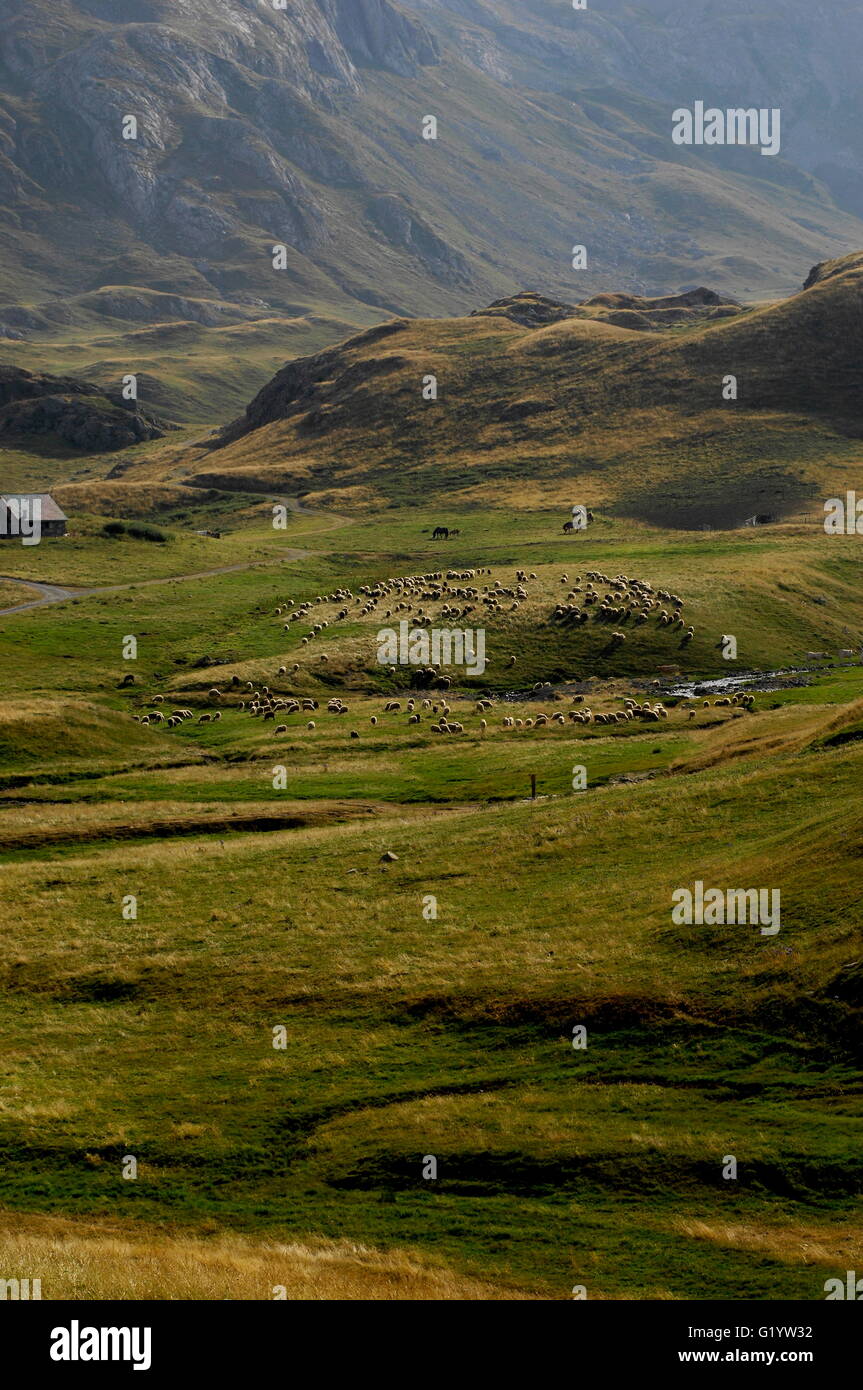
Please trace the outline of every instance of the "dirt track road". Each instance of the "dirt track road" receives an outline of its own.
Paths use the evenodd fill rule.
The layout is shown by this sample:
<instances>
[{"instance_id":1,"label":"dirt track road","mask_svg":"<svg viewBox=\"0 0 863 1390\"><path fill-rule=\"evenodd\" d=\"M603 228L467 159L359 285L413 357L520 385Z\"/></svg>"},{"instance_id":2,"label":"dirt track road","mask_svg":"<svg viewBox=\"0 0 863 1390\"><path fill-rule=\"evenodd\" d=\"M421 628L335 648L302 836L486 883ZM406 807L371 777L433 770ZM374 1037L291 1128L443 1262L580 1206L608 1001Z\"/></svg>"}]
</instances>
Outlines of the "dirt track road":
<instances>
[{"instance_id":1,"label":"dirt track road","mask_svg":"<svg viewBox=\"0 0 863 1390\"><path fill-rule=\"evenodd\" d=\"M85 587L66 587L34 580L0 575L0 581L39 591L42 597L0 610L0 617L53 604L95 595L103 595L143 587L196 580L271 565L278 565L306 559L316 552L287 546L274 560L259 560L223 566L183 575L174 575L107 586ZM290 511L309 516L318 516L315 512L302 506L298 499L279 497L271 499L286 506ZM321 529L333 529L350 523L348 518L328 517L329 524Z\"/></svg>"}]
</instances>

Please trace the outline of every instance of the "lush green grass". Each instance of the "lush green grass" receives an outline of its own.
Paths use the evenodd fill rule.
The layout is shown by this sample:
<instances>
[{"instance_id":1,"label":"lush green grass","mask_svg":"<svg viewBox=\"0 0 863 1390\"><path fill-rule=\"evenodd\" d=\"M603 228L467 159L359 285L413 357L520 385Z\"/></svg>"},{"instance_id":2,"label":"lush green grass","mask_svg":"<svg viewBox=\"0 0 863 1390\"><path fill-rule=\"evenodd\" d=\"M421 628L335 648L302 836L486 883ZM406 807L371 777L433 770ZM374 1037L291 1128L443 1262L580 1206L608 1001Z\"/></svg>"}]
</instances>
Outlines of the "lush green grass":
<instances>
[{"instance_id":1,"label":"lush green grass","mask_svg":"<svg viewBox=\"0 0 863 1390\"><path fill-rule=\"evenodd\" d=\"M119 543L113 578L135 586L6 617L0 625L5 690L0 709L0 971L4 980L0 1199L8 1208L202 1233L228 1228L254 1236L338 1237L389 1250L415 1248L498 1290L566 1299L577 1282L596 1298L820 1299L825 1279L859 1263L859 934L856 869L863 838L860 666L812 673L807 686L758 694L754 713L681 701L658 723L503 729L502 719L569 710L571 693L528 695L534 679L585 676L584 703L601 712L653 694L657 668L669 663L692 675L728 673L714 646L720 631L737 632L743 666L771 666L812 649L844 646L858 606L854 544L793 534L690 537L603 521L578 568L630 573L680 592L699 638L680 654L653 622L633 631L622 668L602 652L595 630L563 638L546 619L574 568L546 513L481 513L448 562L487 567L509 584L517 565L535 573L523 610L489 624L490 670L473 685L499 691L490 713L456 689L446 696L465 733L444 738L400 712L384 716L382 698L405 683L374 662L379 613L330 626L307 648L275 605L433 566L434 547L410 540L435 514L401 514L346 526L299 514L273 543L254 501L224 515L228 554L251 567L204 579L137 585L128 541ZM783 929L772 938L749 926L675 926L671 893L699 879L712 886L780 888ZM317 698L322 708L264 723L237 707L248 682ZM171 531L188 498L157 491L134 512ZM173 732L140 724L155 694L196 716ZM75 562L88 574L103 563L97 530L114 508L89 519ZM185 538L134 550L194 560ZM305 558L269 564L296 536ZM125 1154L139 1158L137 1182L120 1176ZM122 638L137 635L138 661L122 660ZM328 715L325 700L338 691L350 713ZM738 1158L737 1180L722 1178L726 1154ZM438 1158L437 1179L422 1178L425 1155ZM572 789L574 767L586 767L587 790ZM572 1048L575 1026L587 1027L587 1049ZM285 1027L287 1048L273 1049L273 1028Z\"/></svg>"},{"instance_id":2,"label":"lush green grass","mask_svg":"<svg viewBox=\"0 0 863 1390\"><path fill-rule=\"evenodd\" d=\"M473 1270L563 1298L579 1270L595 1296L818 1298L832 1256L801 1265L787 1229L814 1223L838 1236L861 1175L852 1132L859 1106L847 1062L853 998L840 983L855 893L848 870L859 850L861 752L851 749L611 791L593 798L427 820L257 836L81 852L73 859L6 865L15 915L7 925L5 1202L57 1210L200 1222L210 1217L246 1229L313 1230L381 1243L416 1243ZM670 890L698 875L710 882L781 884L785 906L782 937L766 942L746 928L672 928ZM835 800L842 799L857 830L828 849ZM139 1182L124 1184L118 1172L125 1152L140 1156ZM574 1052L568 1036L575 1023L588 1025L588 1050ZM721 1163L733 1152L741 1168L735 1184L721 1180ZM420 1178L423 1154L440 1160L436 1185ZM137 895L138 922L123 922L120 898ZM272 1028L287 1027L287 1051L272 1050ZM645 836L663 845L661 857L645 861ZM438 897L437 921L422 917L427 894ZM376 861L391 846L400 858L384 869ZM623 1251L640 1229L637 1262ZM495 893L482 869L495 856ZM746 1250L746 1231L769 1248ZM824 918L824 880L831 884L830 913Z\"/></svg>"}]
</instances>

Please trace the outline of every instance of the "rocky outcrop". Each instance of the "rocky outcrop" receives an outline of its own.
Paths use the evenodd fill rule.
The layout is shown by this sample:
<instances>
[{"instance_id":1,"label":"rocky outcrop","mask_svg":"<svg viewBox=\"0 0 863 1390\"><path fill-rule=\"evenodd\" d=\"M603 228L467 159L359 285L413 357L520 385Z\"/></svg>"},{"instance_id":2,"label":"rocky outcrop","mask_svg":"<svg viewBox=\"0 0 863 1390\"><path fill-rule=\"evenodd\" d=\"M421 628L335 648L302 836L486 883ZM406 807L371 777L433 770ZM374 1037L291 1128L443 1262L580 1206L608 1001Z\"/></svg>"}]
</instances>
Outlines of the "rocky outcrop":
<instances>
[{"instance_id":1,"label":"rocky outcrop","mask_svg":"<svg viewBox=\"0 0 863 1390\"><path fill-rule=\"evenodd\" d=\"M38 441L44 447L54 443L70 448L90 452L105 452L127 447L143 441L162 437L166 427L125 401L117 393L104 393L97 385L73 378L61 378L31 373L19 368L0 365L0 437Z\"/></svg>"},{"instance_id":2,"label":"rocky outcrop","mask_svg":"<svg viewBox=\"0 0 863 1390\"><path fill-rule=\"evenodd\" d=\"M284 242L306 257L321 254L332 240L327 220L335 215L298 171L342 187L362 187L366 178L352 154L352 142L328 124L327 115L362 92L361 67L409 77L440 58L438 45L423 25L388 0L294 0L281 11L253 0L221 0L215 11L186 0L77 0L75 26L64 24L48 0L35 0L0 22L0 76L28 95L25 109L0 102L0 196L9 204L35 203L44 192L72 207L83 196L127 223L155 249L213 261L212 286L221 289L218 264L244 236ZM401 233L406 251L424 256L433 274L464 282L467 273L458 255L415 216ZM129 117L138 123L130 139Z\"/></svg>"},{"instance_id":3,"label":"rocky outcrop","mask_svg":"<svg viewBox=\"0 0 863 1390\"><path fill-rule=\"evenodd\" d=\"M573 317L576 312L574 306L553 300L533 292L526 291L519 294L501 299L494 302L486 308L474 310L471 316L496 317L504 317L521 326L528 327L541 327Z\"/></svg>"},{"instance_id":4,"label":"rocky outcrop","mask_svg":"<svg viewBox=\"0 0 863 1390\"><path fill-rule=\"evenodd\" d=\"M419 258L434 276L455 284L469 285L471 281L470 269L465 258L436 233L401 195L383 194L371 198L368 205L369 216L391 244Z\"/></svg>"},{"instance_id":5,"label":"rocky outcrop","mask_svg":"<svg viewBox=\"0 0 863 1390\"><path fill-rule=\"evenodd\" d=\"M683 310L728 305L735 306L737 302L708 288L700 287L680 294L648 298L641 296L619 293L601 293L580 302L581 307L588 308L598 307L619 310L649 311L664 310Z\"/></svg>"},{"instance_id":6,"label":"rocky outcrop","mask_svg":"<svg viewBox=\"0 0 863 1390\"><path fill-rule=\"evenodd\" d=\"M330 19L334 30L356 62L379 66L404 76L412 76L418 67L437 63L440 59L440 50L436 41L424 27L398 10L386 0L320 0L321 6Z\"/></svg>"}]
</instances>

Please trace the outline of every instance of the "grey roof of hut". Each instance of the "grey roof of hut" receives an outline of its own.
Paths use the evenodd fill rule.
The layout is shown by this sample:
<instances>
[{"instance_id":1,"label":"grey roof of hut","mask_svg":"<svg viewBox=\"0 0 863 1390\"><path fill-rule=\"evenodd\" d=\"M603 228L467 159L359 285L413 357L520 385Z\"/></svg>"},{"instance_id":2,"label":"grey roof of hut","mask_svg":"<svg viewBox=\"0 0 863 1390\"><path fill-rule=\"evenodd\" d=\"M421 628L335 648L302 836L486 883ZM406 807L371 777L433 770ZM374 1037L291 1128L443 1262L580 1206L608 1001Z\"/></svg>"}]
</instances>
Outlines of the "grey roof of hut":
<instances>
[{"instance_id":1,"label":"grey roof of hut","mask_svg":"<svg viewBox=\"0 0 863 1390\"><path fill-rule=\"evenodd\" d=\"M68 521L67 516L49 493L11 493L9 494L0 494L0 504L17 515L22 502L26 504L28 509L32 511L32 503L38 498L41 503L41 521Z\"/></svg>"}]
</instances>

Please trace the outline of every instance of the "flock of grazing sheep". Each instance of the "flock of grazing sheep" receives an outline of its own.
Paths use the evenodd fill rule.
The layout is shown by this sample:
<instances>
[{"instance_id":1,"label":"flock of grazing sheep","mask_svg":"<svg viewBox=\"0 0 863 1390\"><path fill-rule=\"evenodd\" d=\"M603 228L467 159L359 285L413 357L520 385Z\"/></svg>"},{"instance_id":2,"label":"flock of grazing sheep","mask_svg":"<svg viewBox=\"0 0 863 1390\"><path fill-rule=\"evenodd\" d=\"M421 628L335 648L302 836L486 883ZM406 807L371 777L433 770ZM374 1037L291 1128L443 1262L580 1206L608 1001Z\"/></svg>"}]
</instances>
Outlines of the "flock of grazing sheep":
<instances>
[{"instance_id":1,"label":"flock of grazing sheep","mask_svg":"<svg viewBox=\"0 0 863 1390\"><path fill-rule=\"evenodd\" d=\"M332 623L372 616L389 620L410 614L412 625L427 627L438 620L451 624L483 609L488 616L516 613L530 596L529 585L538 575L518 568L513 584L500 580L478 583L491 569L477 568L399 576L360 587L356 595L346 586L298 603L288 598L274 608L286 631L305 621L311 623L300 642L308 646ZM594 622L638 626L655 617L658 626L682 632L681 646L693 640L694 628L683 620L683 598L625 574L610 577L598 571L587 571L584 577L561 574L559 583L568 586L566 601L556 605L547 621L566 627ZM211 708L196 717L199 724L220 721L222 709L211 707L232 696L243 696L229 707L265 722L318 712L321 704L313 697L273 692L268 685L234 676L225 693L214 687L207 693ZM529 717L503 714L501 728L527 730L567 725L614 725L636 720L655 723L670 716L663 702L622 697L623 708L595 712L576 694L568 711L541 711ZM403 706L409 726L428 721L429 733L447 735L465 733L465 725L454 718L445 693L452 679L431 668L424 672L411 671L414 687L419 673L441 692L437 703L431 698L410 697ZM160 708L166 697L157 694L147 714L132 716L142 724L175 728L196 716L192 708L177 708L168 715ZM735 715L752 709L753 696L736 695L715 700L715 705L730 707ZM495 705L484 697L473 704L480 736L488 731L487 715ZM327 714L341 716L351 712L338 695L327 702ZM529 698L559 700L550 687L538 682ZM391 698L382 705L381 716L400 715L403 702ZM686 700L677 707L692 721L699 712ZM616 643L626 642L626 634L614 629L611 639ZM277 722L274 733L288 734L288 722ZM288 677L288 666L278 666L277 679ZM337 607L336 615L322 616L329 604ZM309 733L317 730L314 718L305 723ZM371 727L379 724L379 714L370 715ZM290 673L296 677L301 665L295 662ZM360 739L359 729L351 729L350 738Z\"/></svg>"},{"instance_id":2,"label":"flock of grazing sheep","mask_svg":"<svg viewBox=\"0 0 863 1390\"><path fill-rule=\"evenodd\" d=\"M580 694L571 696L571 707L565 712L540 710L530 717L503 714L500 727L504 729L527 730L566 726L567 720L574 725L619 725L630 721L657 722L669 718L669 710L663 702L646 699L641 703L633 698L620 696L623 708L609 711L594 711ZM444 697L435 703L431 698L410 697L405 700L391 699L384 702L380 713L369 716L369 726L378 727L382 717L406 714L409 727L430 719L428 733L443 735L457 735L467 732L464 723L452 718L452 708ZM257 689L251 680L242 687L238 677L233 677L233 687L240 686L250 694L230 708L266 722L300 713L314 713L320 709L320 701L309 697L282 697L275 694L264 684ZM143 716L132 716L143 725L164 724L170 729L194 717L194 710L179 708L168 717L156 707ZM701 701L701 708L727 707L733 715L741 715L753 709L754 697L746 693ZM472 714L480 716L477 731L483 737L490 725L485 716L494 710L496 702L487 697L474 701ZM326 713L342 717L351 711L339 696L327 701ZM530 698L558 700L559 696L549 687L540 683L534 687ZM690 721L696 719L699 710L688 699L675 706ZM221 721L221 708L199 714L197 724ZM207 696L212 701L222 700L224 693L213 687ZM273 732L282 736L290 731L287 723L278 723ZM316 720L309 720L305 726L310 733L317 730ZM162 695L151 697L154 705L165 702ZM359 729L351 729L350 739L360 739Z\"/></svg>"},{"instance_id":3,"label":"flock of grazing sheep","mask_svg":"<svg viewBox=\"0 0 863 1390\"><path fill-rule=\"evenodd\" d=\"M356 597L348 587L298 604L289 598L274 609L277 617L291 613L284 630L308 619L319 605L341 605L332 620L321 616L302 637L301 645L309 645L332 623L375 615L383 621L410 615L414 627L428 627L439 620L451 624L467 618L482 610L485 617L516 613L531 596L526 584L539 576L519 568L511 585L499 579L480 585L476 581L493 573L489 567L398 576L381 580L375 585L362 585ZM680 646L686 646L695 637L695 629L683 619L683 598L636 578L622 574L612 577L597 571L587 571L583 581L579 574L571 582L566 572L560 576L560 584L569 586L566 601L555 606L548 620L565 628L588 623L592 613L595 622L642 625L654 615L658 626L682 632ZM619 644L626 641L626 633L615 630L611 639ZM437 605L437 613L426 609L425 605ZM596 584L607 588L602 596Z\"/></svg>"},{"instance_id":4,"label":"flock of grazing sheep","mask_svg":"<svg viewBox=\"0 0 863 1390\"><path fill-rule=\"evenodd\" d=\"M694 627L685 623L683 616L683 600L664 589L656 590L648 583L622 574L612 578L596 571L588 571L585 576L586 584L582 585L581 576L576 576L565 602L556 606L551 616L553 622L568 627L584 624L590 620L589 607L593 610L594 621L608 623L626 623L632 620L633 627L642 625L655 615L658 626L684 632L679 645L685 647L696 636ZM612 642L619 645L627 640L626 633L616 630L611 634ZM595 583L606 585L609 589L601 599ZM563 574L560 583L569 584L568 576ZM669 608L662 607L663 602L669 604Z\"/></svg>"}]
</instances>

